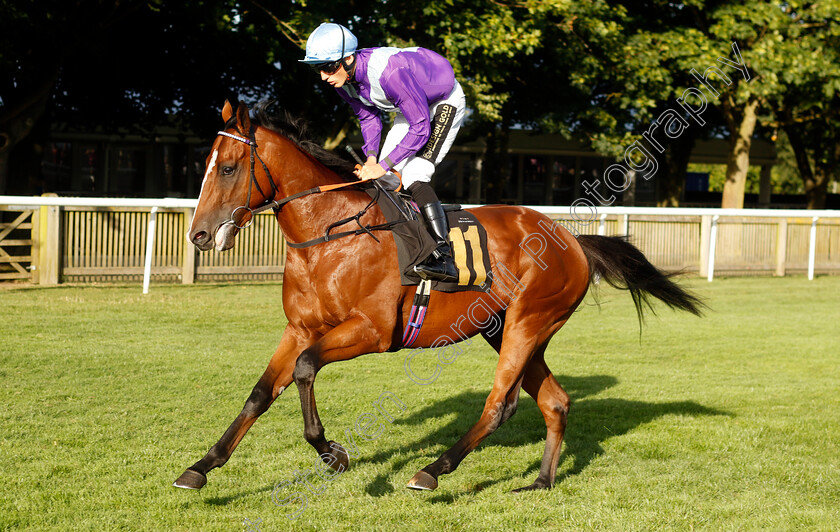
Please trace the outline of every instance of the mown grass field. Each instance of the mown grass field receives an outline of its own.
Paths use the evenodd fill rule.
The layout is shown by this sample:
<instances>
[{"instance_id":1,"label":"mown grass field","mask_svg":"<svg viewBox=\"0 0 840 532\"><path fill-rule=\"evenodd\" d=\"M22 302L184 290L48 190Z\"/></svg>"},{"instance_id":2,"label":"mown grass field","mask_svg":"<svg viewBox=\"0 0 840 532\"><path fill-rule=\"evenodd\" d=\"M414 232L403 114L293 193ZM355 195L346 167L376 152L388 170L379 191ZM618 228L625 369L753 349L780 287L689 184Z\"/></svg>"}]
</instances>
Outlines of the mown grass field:
<instances>
[{"instance_id":1,"label":"mown grass field","mask_svg":"<svg viewBox=\"0 0 840 532\"><path fill-rule=\"evenodd\" d=\"M227 465L210 473L208 485L199 492L172 488L172 480L207 451L237 415L278 342L284 326L279 285L156 286L144 297L139 286L0 289L0 385L2 432L0 443L0 529L75 530L353 530L838 530L840 520L840 277L820 277L813 281L796 278L687 279L684 283L707 299L712 309L703 320L658 307L659 315L649 317L641 338L629 295L604 288L600 308L589 302L553 340L545 359L574 399L556 486L550 491L510 494L536 477L544 443L544 423L532 399L523 393L518 413L430 493L406 490L408 479L457 440L477 419L492 380L497 355L478 339L432 384L420 387L403 373L405 352L370 356L324 368L316 382L317 403L329 438L346 444L345 434L386 389L408 406L372 440L355 439L360 455L345 473L331 481L315 480L304 511L294 521L285 516L293 510L272 503L274 485L295 480L295 472L311 469L316 455L303 438L298 394L293 385L252 428Z\"/></svg>"}]
</instances>

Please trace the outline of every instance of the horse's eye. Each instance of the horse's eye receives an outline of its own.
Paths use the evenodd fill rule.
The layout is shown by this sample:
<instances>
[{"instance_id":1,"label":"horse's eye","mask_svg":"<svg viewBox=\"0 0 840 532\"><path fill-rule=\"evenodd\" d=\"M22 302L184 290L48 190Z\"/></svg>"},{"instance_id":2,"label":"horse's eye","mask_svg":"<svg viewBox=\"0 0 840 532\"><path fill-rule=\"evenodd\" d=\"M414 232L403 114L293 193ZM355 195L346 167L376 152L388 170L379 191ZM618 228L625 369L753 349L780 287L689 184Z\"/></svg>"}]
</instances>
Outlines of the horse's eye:
<instances>
[{"instance_id":1,"label":"horse's eye","mask_svg":"<svg viewBox=\"0 0 840 532\"><path fill-rule=\"evenodd\" d=\"M234 172L234 168L229 166L223 166L222 169L223 175L227 175L228 176L233 174Z\"/></svg>"}]
</instances>

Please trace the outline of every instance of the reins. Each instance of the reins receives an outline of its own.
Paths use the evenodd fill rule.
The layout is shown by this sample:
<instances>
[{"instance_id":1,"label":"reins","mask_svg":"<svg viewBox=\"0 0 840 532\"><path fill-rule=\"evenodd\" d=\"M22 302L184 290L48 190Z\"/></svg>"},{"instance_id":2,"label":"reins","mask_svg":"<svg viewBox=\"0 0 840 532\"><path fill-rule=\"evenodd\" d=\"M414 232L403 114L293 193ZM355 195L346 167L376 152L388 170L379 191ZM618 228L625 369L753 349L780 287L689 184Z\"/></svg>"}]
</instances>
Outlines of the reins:
<instances>
[{"instance_id":1,"label":"reins","mask_svg":"<svg viewBox=\"0 0 840 532\"><path fill-rule=\"evenodd\" d=\"M305 248L329 241L349 236L364 234L369 234L377 243L381 241L371 232L373 231L389 230L400 223L404 223L403 219L373 226L365 226L361 224L360 219L363 215L367 213L368 209L377 202L381 190L377 188L376 194L368 204L360 211L355 215L335 222L329 225L326 230L324 236L306 241L301 243L294 243L287 240L287 245L293 248ZM330 231L351 221L355 221L359 227L358 229L331 234Z\"/></svg>"},{"instance_id":2,"label":"reins","mask_svg":"<svg viewBox=\"0 0 840 532\"><path fill-rule=\"evenodd\" d=\"M279 192L279 188L273 179L267 166L256 150L258 146L255 139L255 128L250 128L249 137L244 137L238 127L234 126L239 135L220 130L218 134L244 143L250 147L250 181L245 205L237 207L231 212L230 219L223 224L231 224L240 229L247 228L253 221L255 215L271 209L278 213L284 205L296 199L309 195L336 190L346 187L363 183L363 181L341 183L317 186L278 200L271 199ZM293 243L287 239L287 244L293 248L304 248L348 236L363 234L369 234L376 242L380 242L371 231L389 230L403 221L390 222L373 226L363 226L359 220L378 199L381 191L381 187L377 187L377 192L373 199L360 211L355 215L330 224L327 228L324 236L300 243ZM262 189L257 181L254 169L256 160L260 162L272 188L272 195L268 196ZM250 208L252 185L257 189L264 199L263 204L255 208ZM330 234L331 230L351 221L355 221L359 225L359 229ZM252 215L246 224L240 225L235 222L235 213L241 209L247 211Z\"/></svg>"}]
</instances>

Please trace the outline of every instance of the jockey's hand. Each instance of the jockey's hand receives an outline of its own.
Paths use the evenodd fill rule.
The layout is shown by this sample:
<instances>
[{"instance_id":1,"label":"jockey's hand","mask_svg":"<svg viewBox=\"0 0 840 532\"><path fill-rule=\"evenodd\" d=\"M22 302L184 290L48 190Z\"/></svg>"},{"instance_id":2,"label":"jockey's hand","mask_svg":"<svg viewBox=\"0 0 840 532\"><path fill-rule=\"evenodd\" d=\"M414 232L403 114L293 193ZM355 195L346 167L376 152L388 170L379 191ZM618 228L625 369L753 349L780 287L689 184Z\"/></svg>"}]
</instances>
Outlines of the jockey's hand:
<instances>
[{"instance_id":1,"label":"jockey's hand","mask_svg":"<svg viewBox=\"0 0 840 532\"><path fill-rule=\"evenodd\" d=\"M386 171L377 162L375 157L369 157L363 166L359 169L357 169L355 173L361 181L376 179L385 175Z\"/></svg>"}]
</instances>

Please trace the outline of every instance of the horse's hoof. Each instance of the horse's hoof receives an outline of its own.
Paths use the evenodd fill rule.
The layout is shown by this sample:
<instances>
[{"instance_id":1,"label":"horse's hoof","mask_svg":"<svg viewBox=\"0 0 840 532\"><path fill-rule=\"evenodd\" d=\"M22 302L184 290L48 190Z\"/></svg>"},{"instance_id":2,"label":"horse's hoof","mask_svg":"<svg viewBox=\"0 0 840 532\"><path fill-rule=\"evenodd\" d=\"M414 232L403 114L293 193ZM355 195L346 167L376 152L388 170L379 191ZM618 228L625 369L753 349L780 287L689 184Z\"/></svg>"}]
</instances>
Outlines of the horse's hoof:
<instances>
[{"instance_id":1,"label":"horse's hoof","mask_svg":"<svg viewBox=\"0 0 840 532\"><path fill-rule=\"evenodd\" d=\"M173 484L174 487L199 490L206 484L207 480L206 475L188 468Z\"/></svg>"},{"instance_id":2,"label":"horse's hoof","mask_svg":"<svg viewBox=\"0 0 840 532\"><path fill-rule=\"evenodd\" d=\"M425 471L421 470L411 479L407 485L407 487L411 489L432 491L438 487L438 482L434 477Z\"/></svg>"},{"instance_id":3,"label":"horse's hoof","mask_svg":"<svg viewBox=\"0 0 840 532\"><path fill-rule=\"evenodd\" d=\"M345 449L338 443L334 441L329 441L328 444L332 450L330 454L336 458L332 463L326 462L332 469L341 473L348 470L349 466L349 455Z\"/></svg>"},{"instance_id":4,"label":"horse's hoof","mask_svg":"<svg viewBox=\"0 0 840 532\"><path fill-rule=\"evenodd\" d=\"M534 483L528 486L512 490L512 493L518 493L522 492L539 490L544 489L550 489L552 486L538 481L535 481Z\"/></svg>"}]
</instances>

